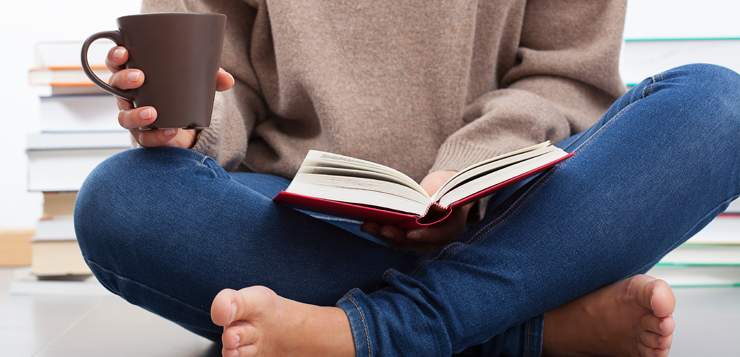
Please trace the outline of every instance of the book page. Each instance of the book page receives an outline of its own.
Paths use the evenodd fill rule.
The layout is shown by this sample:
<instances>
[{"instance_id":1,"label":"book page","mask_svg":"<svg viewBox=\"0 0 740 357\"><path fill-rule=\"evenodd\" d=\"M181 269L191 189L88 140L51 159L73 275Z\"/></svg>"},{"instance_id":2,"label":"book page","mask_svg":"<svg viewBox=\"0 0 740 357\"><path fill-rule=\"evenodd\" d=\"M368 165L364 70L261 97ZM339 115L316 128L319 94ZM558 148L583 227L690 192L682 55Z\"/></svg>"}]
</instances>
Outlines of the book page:
<instances>
[{"instance_id":1,"label":"book page","mask_svg":"<svg viewBox=\"0 0 740 357\"><path fill-rule=\"evenodd\" d=\"M492 162L504 159L508 157L520 154L550 146L551 142L549 140L544 142L517 150L502 154L498 156L475 163L462 169L455 175L449 179L446 183L441 186L439 190L442 190L450 181L455 180L458 176L463 175L467 172L472 170L480 166L485 165ZM436 197L440 197L442 195L436 195Z\"/></svg>"},{"instance_id":2,"label":"book page","mask_svg":"<svg viewBox=\"0 0 740 357\"><path fill-rule=\"evenodd\" d=\"M411 188L427 197L429 196L422 187L412 179L401 172L389 167L368 161L331 153L314 150L310 150L299 169L299 174L304 167L319 167L340 168L373 172L386 176L393 177L395 182Z\"/></svg>"},{"instance_id":3,"label":"book page","mask_svg":"<svg viewBox=\"0 0 740 357\"><path fill-rule=\"evenodd\" d=\"M371 179L347 177L337 177L328 175L310 174L298 174L285 191L289 192L319 198L350 203L380 207L420 215L424 215L430 205L430 201L413 190L397 184Z\"/></svg>"},{"instance_id":4,"label":"book page","mask_svg":"<svg viewBox=\"0 0 740 357\"><path fill-rule=\"evenodd\" d=\"M410 188L419 193L426 198L430 196L423 190L418 190L414 187L409 187L405 181L395 176L390 175L386 173L382 173L374 171L368 171L359 169L306 165L304 164L299 171L300 173L315 174L321 174L340 177L353 177L373 179L397 184L405 187Z\"/></svg>"},{"instance_id":5,"label":"book page","mask_svg":"<svg viewBox=\"0 0 740 357\"><path fill-rule=\"evenodd\" d=\"M432 200L436 201L448 192L458 186L477 177L513 164L533 158L558 149L553 146L547 146L537 145L535 149L526 151L520 149L519 154L513 155L506 154L501 156L495 160L488 160L470 167L466 171L462 171L449 180L432 196Z\"/></svg>"},{"instance_id":6,"label":"book page","mask_svg":"<svg viewBox=\"0 0 740 357\"><path fill-rule=\"evenodd\" d=\"M554 148L555 150L528 160L520 162L486 174L456 187L450 190L439 199L439 204L443 207L449 207L449 205L483 190L530 171L549 163L555 161L568 155L568 153L558 148Z\"/></svg>"}]
</instances>

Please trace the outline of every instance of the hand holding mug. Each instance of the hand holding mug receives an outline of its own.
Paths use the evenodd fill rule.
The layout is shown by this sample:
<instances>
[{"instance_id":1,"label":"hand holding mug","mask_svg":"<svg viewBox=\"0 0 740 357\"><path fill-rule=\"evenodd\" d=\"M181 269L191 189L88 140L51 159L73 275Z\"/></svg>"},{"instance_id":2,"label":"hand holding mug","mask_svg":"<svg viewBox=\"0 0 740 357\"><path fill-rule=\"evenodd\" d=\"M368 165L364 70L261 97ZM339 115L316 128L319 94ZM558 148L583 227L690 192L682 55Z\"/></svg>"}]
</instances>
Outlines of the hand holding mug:
<instances>
[{"instance_id":1,"label":"hand holding mug","mask_svg":"<svg viewBox=\"0 0 740 357\"><path fill-rule=\"evenodd\" d=\"M146 147L169 146L184 148L189 148L194 145L196 134L195 129L184 129L176 128L145 130L139 130L152 124L157 116L156 108L152 106L133 108L132 103L127 100L119 98L117 100L119 110L118 121L121 126L129 130L140 145ZM106 65L113 74L108 83L116 89L126 90L139 88L144 83L145 75L142 71L132 68L124 68L129 56L128 52L125 47L117 46L110 50L106 59ZM234 86L234 78L223 69L218 69L216 81L216 91L226 91Z\"/></svg>"},{"instance_id":2,"label":"hand holding mug","mask_svg":"<svg viewBox=\"0 0 740 357\"><path fill-rule=\"evenodd\" d=\"M226 16L218 14L180 13L155 13L119 17L117 30L99 32L89 37L82 45L81 56L82 67L91 81L106 91L118 97L119 123L125 128L129 129L138 142L144 147L161 146L192 147L196 137L196 130L208 127L210 123L215 92L231 88L234 83L233 77L219 67L225 28ZM108 83L98 78L88 64L87 53L90 45L100 38L108 38L118 45L110 51L106 60L107 65L114 73Z\"/></svg>"}]
</instances>

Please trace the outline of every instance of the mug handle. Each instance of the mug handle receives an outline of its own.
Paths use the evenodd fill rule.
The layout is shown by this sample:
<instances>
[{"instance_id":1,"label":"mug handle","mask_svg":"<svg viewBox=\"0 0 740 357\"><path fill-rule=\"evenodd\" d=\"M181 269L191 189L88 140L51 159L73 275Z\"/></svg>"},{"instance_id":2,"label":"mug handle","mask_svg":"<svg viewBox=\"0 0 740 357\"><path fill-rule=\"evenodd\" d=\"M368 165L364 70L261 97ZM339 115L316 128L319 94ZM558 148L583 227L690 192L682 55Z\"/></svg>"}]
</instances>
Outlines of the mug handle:
<instances>
[{"instance_id":1,"label":"mug handle","mask_svg":"<svg viewBox=\"0 0 740 357\"><path fill-rule=\"evenodd\" d=\"M104 90L116 96L131 102L134 98L135 90L122 90L113 87L99 78L90 67L87 59L88 55L89 46L95 41L102 38L106 38L112 40L119 46L123 44L123 40L120 31L105 31L103 32L99 32L94 34L85 40L82 46L81 53L81 59L82 69L90 80Z\"/></svg>"}]
</instances>

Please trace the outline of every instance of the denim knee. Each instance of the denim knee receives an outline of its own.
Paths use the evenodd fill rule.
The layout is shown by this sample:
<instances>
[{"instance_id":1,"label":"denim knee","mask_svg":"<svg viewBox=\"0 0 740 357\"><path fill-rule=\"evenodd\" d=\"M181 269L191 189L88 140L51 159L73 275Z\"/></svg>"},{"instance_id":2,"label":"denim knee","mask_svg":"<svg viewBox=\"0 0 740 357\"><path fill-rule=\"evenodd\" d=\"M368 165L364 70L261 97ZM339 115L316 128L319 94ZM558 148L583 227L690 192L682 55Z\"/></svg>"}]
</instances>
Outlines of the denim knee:
<instances>
[{"instance_id":1,"label":"denim knee","mask_svg":"<svg viewBox=\"0 0 740 357\"><path fill-rule=\"evenodd\" d=\"M690 92L691 97L696 101L707 102L714 103L715 109L719 109L727 114L727 118L739 123L740 103L740 75L732 70L718 65L710 64L690 64L684 66L678 67L663 74L665 80L669 80L674 76L679 78L683 88Z\"/></svg>"},{"instance_id":2,"label":"denim knee","mask_svg":"<svg viewBox=\"0 0 740 357\"><path fill-rule=\"evenodd\" d=\"M740 88L740 75L732 70L721 66L710 64L689 64L666 71L654 77L656 81L652 91L668 90L674 98L673 105L684 107L687 110L694 110L699 111L692 118L700 120L703 128L717 133L722 137L740 143Z\"/></svg>"},{"instance_id":3,"label":"denim knee","mask_svg":"<svg viewBox=\"0 0 740 357\"><path fill-rule=\"evenodd\" d=\"M110 232L118 230L121 225L127 225L126 216L112 211L136 209L127 205L125 199L126 185L131 181L130 177L136 175L137 166L135 162L136 150L128 150L108 158L94 169L84 182L78 194L74 214L74 220L76 235L85 259L92 258L97 261L104 258L96 252L104 252L108 250L111 240L125 238L125 235L114 235Z\"/></svg>"},{"instance_id":4,"label":"denim knee","mask_svg":"<svg viewBox=\"0 0 740 357\"><path fill-rule=\"evenodd\" d=\"M217 168L204 165L206 157L194 151L174 148L159 148L157 149L131 149L108 158L94 169L83 184L78 194L74 218L76 235L82 251L86 259L108 264L112 266L116 263L111 260L125 261L121 256L125 255L139 243L142 227L156 228L153 221L144 210L156 210L158 203L168 196L182 191L182 183L187 175L199 174L209 176L217 175Z\"/></svg>"}]
</instances>

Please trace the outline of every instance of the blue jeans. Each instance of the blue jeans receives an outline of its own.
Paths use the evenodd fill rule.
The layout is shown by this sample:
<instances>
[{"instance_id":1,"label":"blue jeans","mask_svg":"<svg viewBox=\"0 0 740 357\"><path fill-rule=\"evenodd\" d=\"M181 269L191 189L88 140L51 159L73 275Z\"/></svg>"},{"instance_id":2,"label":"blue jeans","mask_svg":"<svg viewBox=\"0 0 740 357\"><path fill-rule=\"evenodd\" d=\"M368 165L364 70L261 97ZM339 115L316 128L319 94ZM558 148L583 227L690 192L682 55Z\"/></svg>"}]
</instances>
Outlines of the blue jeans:
<instances>
[{"instance_id":1,"label":"blue jeans","mask_svg":"<svg viewBox=\"0 0 740 357\"><path fill-rule=\"evenodd\" d=\"M334 217L314 215L271 203L272 196L287 186L288 180L260 173L227 173L211 159L193 151L171 148L130 150L110 158L93 171L80 192L75 213L76 232L85 258L96 276L111 291L202 336L218 340L221 330L209 321L210 302L219 290L261 284L286 297L314 304L339 306L349 317L357 355L446 356L457 353L468 355L539 355L542 347L543 313L601 287L645 270L704 226L740 193L740 76L729 70L709 65L689 65L649 78L618 99L594 127L559 144L577 155L547 172L495 196L483 220L433 256L419 256L362 240L356 224Z\"/></svg>"}]
</instances>

